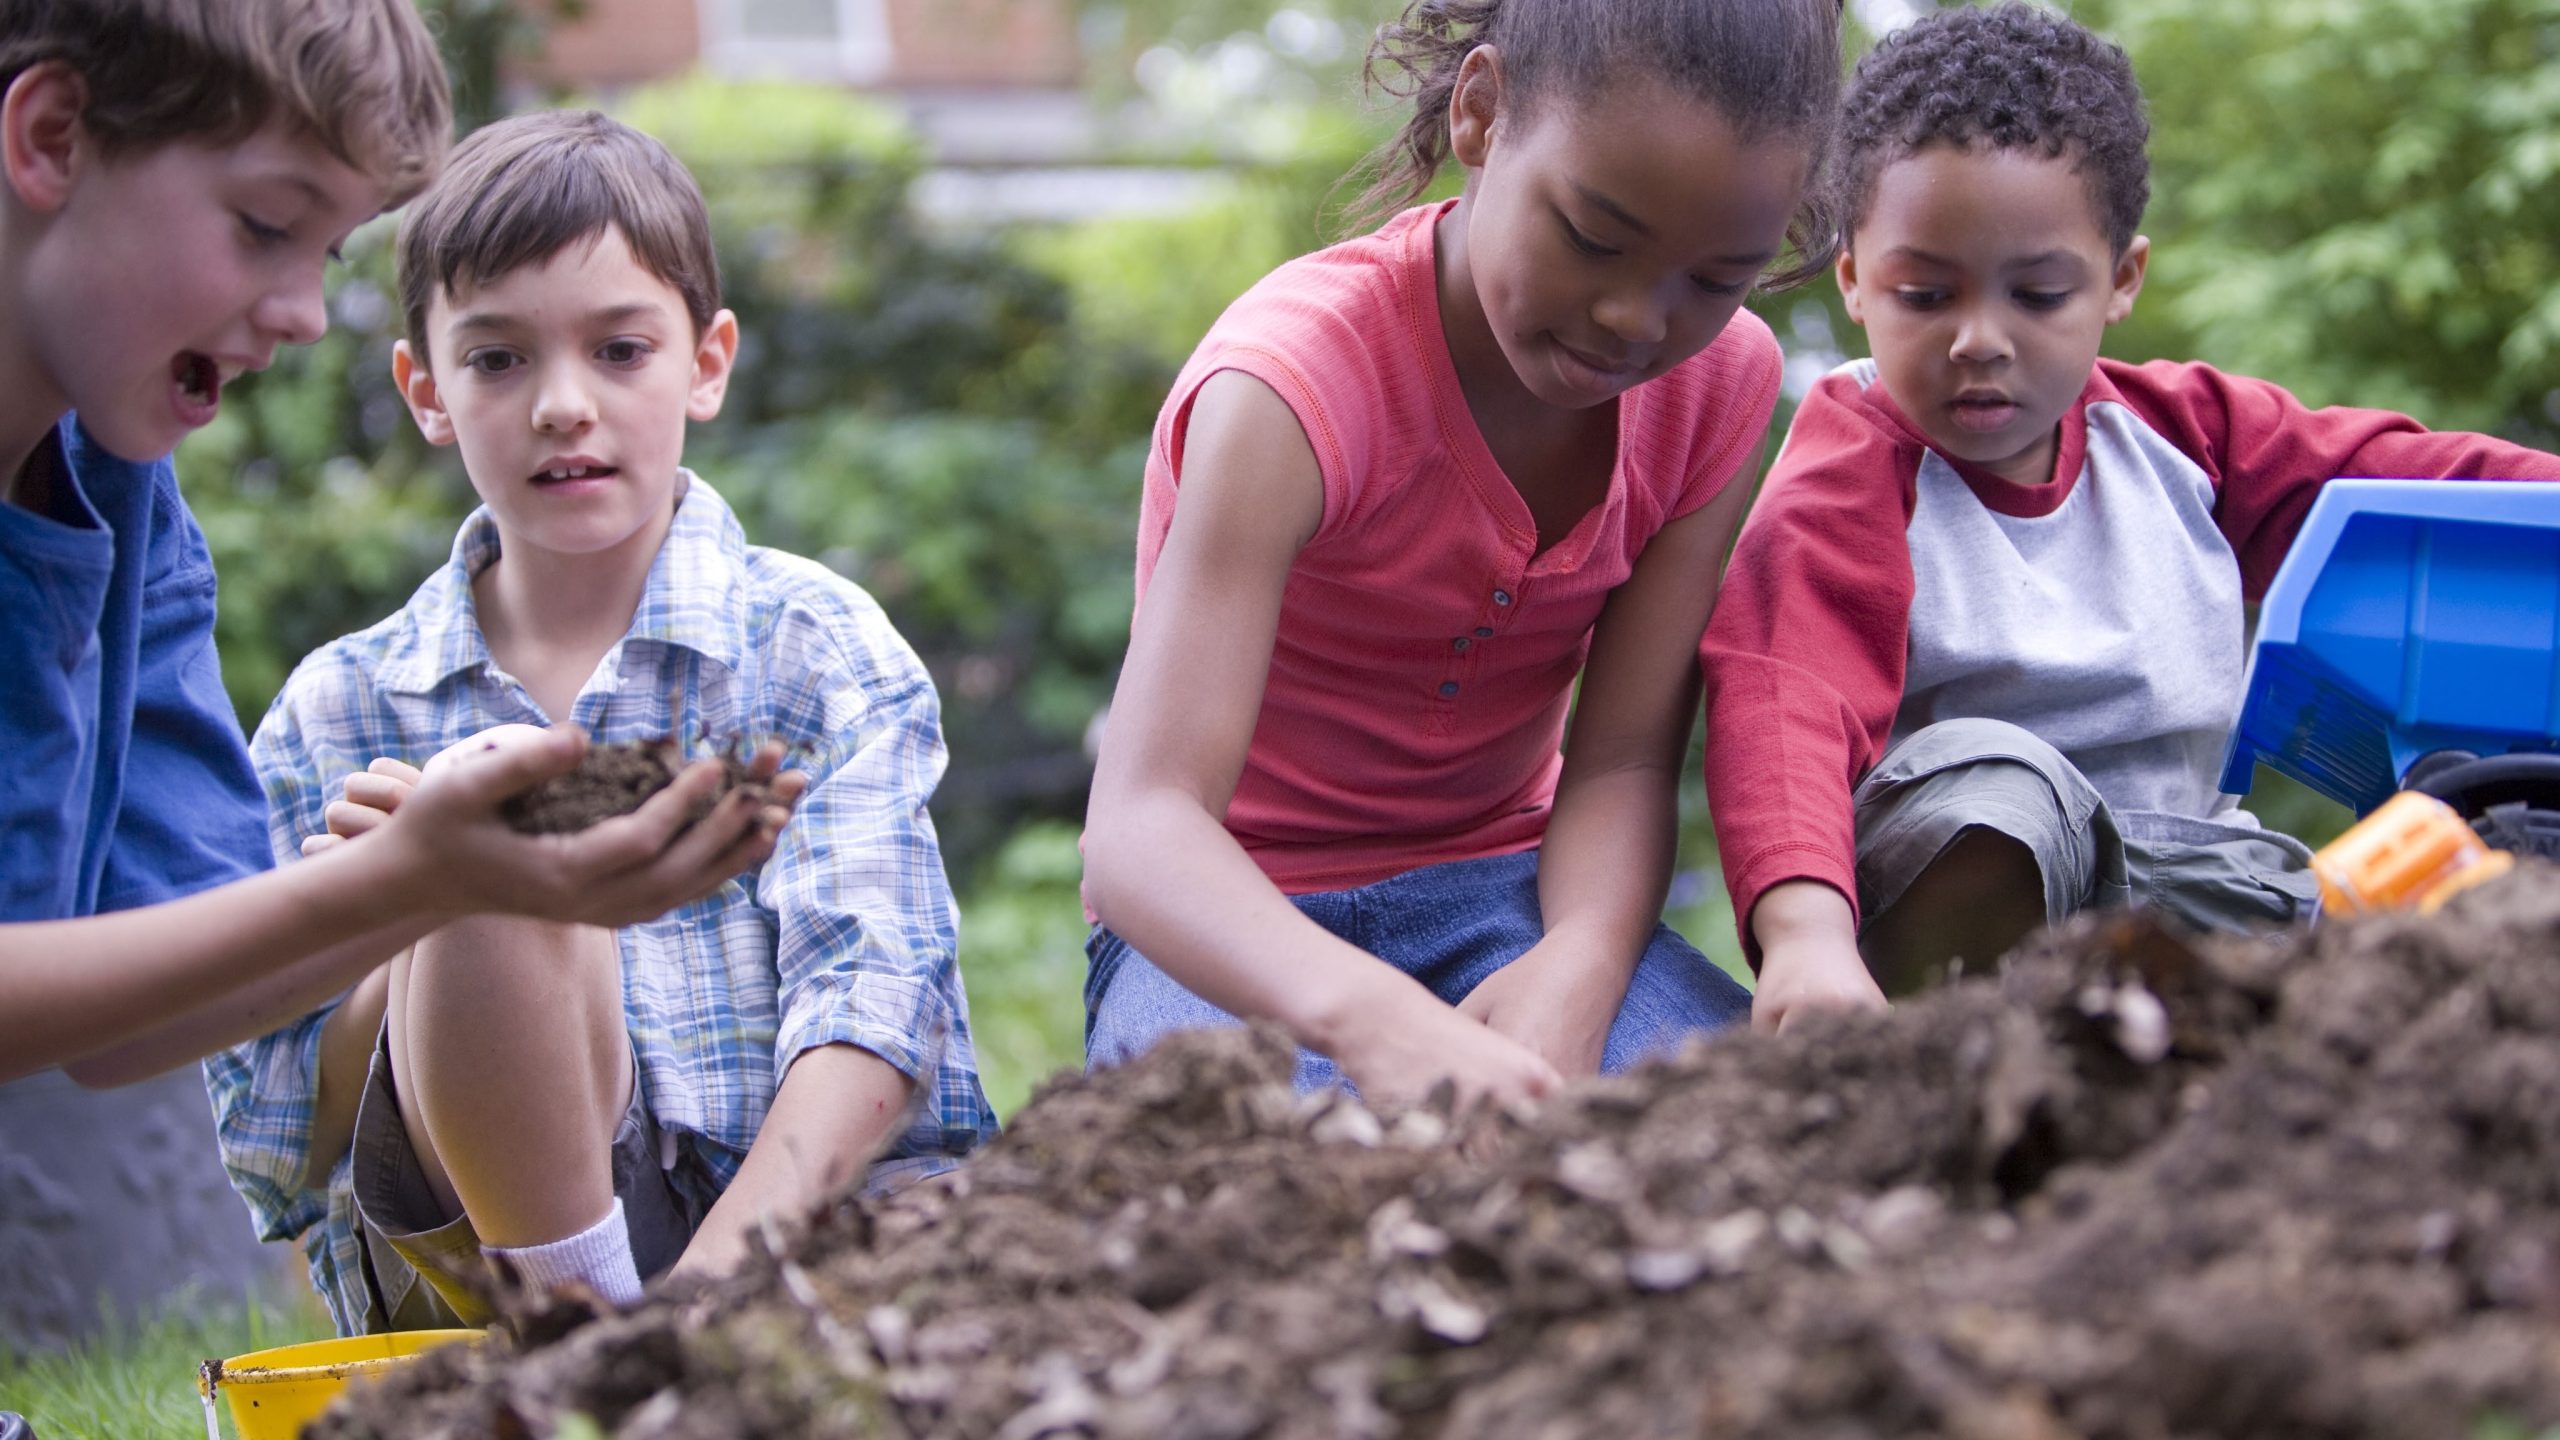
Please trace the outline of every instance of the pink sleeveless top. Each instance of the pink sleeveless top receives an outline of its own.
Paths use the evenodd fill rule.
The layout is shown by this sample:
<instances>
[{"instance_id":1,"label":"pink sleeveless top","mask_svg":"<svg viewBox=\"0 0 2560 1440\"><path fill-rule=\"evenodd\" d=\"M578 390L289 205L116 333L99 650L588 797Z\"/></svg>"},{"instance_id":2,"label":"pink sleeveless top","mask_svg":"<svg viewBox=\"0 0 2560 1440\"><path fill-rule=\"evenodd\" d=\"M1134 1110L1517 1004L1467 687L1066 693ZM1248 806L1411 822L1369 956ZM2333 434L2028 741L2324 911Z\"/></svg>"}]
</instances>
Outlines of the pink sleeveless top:
<instances>
[{"instance_id":1,"label":"pink sleeveless top","mask_svg":"<svg viewBox=\"0 0 2560 1440\"><path fill-rule=\"evenodd\" d=\"M1769 329L1751 313L1738 313L1708 350L1620 397L1617 459L1605 499L1544 554L1528 507L1491 455L1465 403L1442 330L1435 285L1434 227L1446 204L1407 210L1374 233L1284 264L1226 309L1183 370L1158 420L1145 475L1136 575L1140 606L1178 500L1186 422L1200 386L1219 370L1242 370L1269 385L1295 411L1322 469L1323 519L1289 575L1259 721L1225 824L1281 890L1290 894L1361 886L1423 865L1516 852L1539 845L1552 801L1569 698L1602 605L1658 529L1709 501L1755 458L1777 395L1782 359Z\"/></svg>"}]
</instances>

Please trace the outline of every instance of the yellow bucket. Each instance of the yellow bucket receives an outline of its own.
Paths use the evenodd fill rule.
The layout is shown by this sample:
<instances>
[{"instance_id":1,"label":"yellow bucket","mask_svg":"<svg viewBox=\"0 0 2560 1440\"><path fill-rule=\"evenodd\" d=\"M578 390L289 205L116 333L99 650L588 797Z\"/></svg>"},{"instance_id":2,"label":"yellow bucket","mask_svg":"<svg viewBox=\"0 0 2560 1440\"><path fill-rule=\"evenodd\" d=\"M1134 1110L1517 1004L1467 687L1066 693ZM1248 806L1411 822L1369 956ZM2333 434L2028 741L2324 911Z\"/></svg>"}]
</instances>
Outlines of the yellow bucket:
<instances>
[{"instance_id":1,"label":"yellow bucket","mask_svg":"<svg viewBox=\"0 0 2560 1440\"><path fill-rule=\"evenodd\" d=\"M300 1343L203 1363L198 1386L205 1405L208 1437L217 1436L213 1401L218 1392L226 1399L239 1440L295 1440L304 1425L322 1412L351 1381L385 1373L411 1363L420 1352L446 1344L479 1342L485 1333L471 1328L389 1333Z\"/></svg>"}]
</instances>

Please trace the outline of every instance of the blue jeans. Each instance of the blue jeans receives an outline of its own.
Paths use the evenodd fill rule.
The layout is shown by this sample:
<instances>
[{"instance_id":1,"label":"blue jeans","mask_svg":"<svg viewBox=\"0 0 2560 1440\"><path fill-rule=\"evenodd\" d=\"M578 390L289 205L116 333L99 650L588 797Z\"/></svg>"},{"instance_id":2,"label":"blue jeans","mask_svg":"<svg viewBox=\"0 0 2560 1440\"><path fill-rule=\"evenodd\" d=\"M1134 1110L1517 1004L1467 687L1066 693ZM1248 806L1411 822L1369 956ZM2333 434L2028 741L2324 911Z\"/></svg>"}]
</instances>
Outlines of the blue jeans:
<instances>
[{"instance_id":1,"label":"blue jeans","mask_svg":"<svg viewBox=\"0 0 2560 1440\"><path fill-rule=\"evenodd\" d=\"M1412 870L1362 888L1292 896L1299 910L1330 932L1414 978L1454 1006L1486 978L1530 949L1545 933L1537 894L1538 851L1447 863ZM1749 1016L1750 994L1669 927L1658 925L1637 965L1604 1046L1602 1069L1612 1073L1673 1048L1686 1036L1742 1022ZM1088 1067L1116 1063L1142 1052L1173 1030L1240 1023L1169 977L1109 929L1096 925L1088 940L1086 1055ZM1301 1049L1294 1081L1302 1091L1343 1082L1331 1060Z\"/></svg>"}]
</instances>

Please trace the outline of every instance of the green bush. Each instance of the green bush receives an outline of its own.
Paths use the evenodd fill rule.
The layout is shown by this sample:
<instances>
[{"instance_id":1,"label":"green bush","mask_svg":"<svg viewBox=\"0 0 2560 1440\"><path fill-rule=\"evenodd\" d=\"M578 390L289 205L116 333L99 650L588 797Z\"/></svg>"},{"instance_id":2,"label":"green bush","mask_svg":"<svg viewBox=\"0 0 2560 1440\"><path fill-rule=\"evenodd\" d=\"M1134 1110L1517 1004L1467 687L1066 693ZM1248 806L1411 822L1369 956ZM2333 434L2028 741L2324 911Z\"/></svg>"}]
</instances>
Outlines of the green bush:
<instances>
[{"instance_id":1,"label":"green bush","mask_svg":"<svg viewBox=\"0 0 2560 1440\"><path fill-rule=\"evenodd\" d=\"M1080 1067L1085 925L1078 893L1082 871L1074 827L1053 822L1032 824L1016 832L976 878L962 907L961 958L983 1084L1000 1116L1013 1115L1041 1081L1060 1070Z\"/></svg>"}]
</instances>

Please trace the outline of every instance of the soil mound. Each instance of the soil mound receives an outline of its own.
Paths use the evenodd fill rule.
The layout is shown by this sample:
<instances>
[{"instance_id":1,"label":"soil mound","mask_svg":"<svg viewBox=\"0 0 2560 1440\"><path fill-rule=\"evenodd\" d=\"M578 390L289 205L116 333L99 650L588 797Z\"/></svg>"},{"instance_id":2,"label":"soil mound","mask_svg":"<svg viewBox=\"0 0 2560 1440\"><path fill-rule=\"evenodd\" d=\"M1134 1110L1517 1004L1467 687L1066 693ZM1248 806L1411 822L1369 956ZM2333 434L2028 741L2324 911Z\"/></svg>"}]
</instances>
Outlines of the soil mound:
<instances>
[{"instance_id":1,"label":"soil mound","mask_svg":"<svg viewBox=\"0 0 2560 1440\"><path fill-rule=\"evenodd\" d=\"M1525 1122L1420 1109L1378 1116L1344 1096L1296 1097L1285 1042L1259 1031L1184 1037L1125 1069L1056 1081L961 1175L878 1202L845 1198L733 1281L582 1325L574 1306L526 1317L518 1343L446 1355L358 1397L311 1432L325 1437L611 1435L636 1440L849 1435L988 1437L1735 1437L1739 1440L2392 1437L2488 1440L2560 1422L2560 869L2536 865L2427 919L2386 917L2258 943L2183 941L2134 916L2085 921L2030 942L2000 972L1877 1015L1697 1043L1675 1061L1582 1085Z\"/></svg>"}]
</instances>

